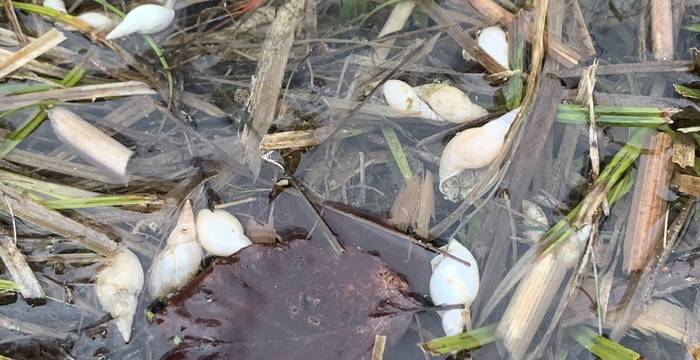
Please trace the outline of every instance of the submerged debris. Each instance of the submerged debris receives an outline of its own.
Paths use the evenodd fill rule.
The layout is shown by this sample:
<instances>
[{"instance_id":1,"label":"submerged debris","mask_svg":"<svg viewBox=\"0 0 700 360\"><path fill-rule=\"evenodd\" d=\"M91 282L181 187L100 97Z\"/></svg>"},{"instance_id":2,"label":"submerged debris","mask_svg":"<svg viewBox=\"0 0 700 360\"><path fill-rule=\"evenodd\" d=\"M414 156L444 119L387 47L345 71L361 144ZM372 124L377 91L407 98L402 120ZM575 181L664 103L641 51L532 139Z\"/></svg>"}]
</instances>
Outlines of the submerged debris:
<instances>
[{"instance_id":1,"label":"submerged debris","mask_svg":"<svg viewBox=\"0 0 700 360\"><path fill-rule=\"evenodd\" d=\"M148 330L154 336L150 346L152 358L175 356L190 358L213 356L217 354L235 354L240 359L276 358L282 353L288 359L359 359L371 355L375 334L387 334L389 344L395 343L405 331L412 317L411 312L402 312L418 305L403 294L408 289L405 283L376 257L354 250L349 250L340 257L330 256L313 241L297 240L281 246L252 246L244 249L235 257L217 260L178 295L172 298L164 310L158 313ZM176 346L171 340L174 336L181 340Z\"/></svg>"}]
</instances>

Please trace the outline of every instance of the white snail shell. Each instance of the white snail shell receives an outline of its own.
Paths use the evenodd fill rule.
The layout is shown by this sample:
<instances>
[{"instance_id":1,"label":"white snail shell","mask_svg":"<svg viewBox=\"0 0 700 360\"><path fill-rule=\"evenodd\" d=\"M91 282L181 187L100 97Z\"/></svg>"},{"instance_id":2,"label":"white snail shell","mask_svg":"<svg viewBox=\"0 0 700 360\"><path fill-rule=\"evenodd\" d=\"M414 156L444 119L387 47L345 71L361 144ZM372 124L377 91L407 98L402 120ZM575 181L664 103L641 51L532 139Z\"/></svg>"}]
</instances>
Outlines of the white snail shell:
<instances>
[{"instance_id":1,"label":"white snail shell","mask_svg":"<svg viewBox=\"0 0 700 360\"><path fill-rule=\"evenodd\" d=\"M469 266L453 258L441 254L435 257L431 262L433 270L430 280L430 297L435 305L464 305L464 309L452 309L439 312L442 319L443 329L447 335L455 335L462 332L469 319L469 307L476 297L479 287L479 275L478 264L470 251L456 240L452 238L446 248L446 252L470 264Z\"/></svg>"},{"instance_id":2,"label":"white snail shell","mask_svg":"<svg viewBox=\"0 0 700 360\"><path fill-rule=\"evenodd\" d=\"M55 10L62 13L67 13L67 10L65 4L63 0L45 0L42 2L42 6Z\"/></svg>"},{"instance_id":3,"label":"white snail shell","mask_svg":"<svg viewBox=\"0 0 700 360\"><path fill-rule=\"evenodd\" d=\"M196 230L191 204L188 200L184 205L177 223L167 239L166 245L154 259L150 269L148 284L150 293L156 298L164 298L177 291L185 285L199 270L203 252L196 238Z\"/></svg>"},{"instance_id":4,"label":"white snail shell","mask_svg":"<svg viewBox=\"0 0 700 360\"><path fill-rule=\"evenodd\" d=\"M109 33L105 38L109 40L115 39L127 36L134 33L147 34L153 34L165 30L173 21L175 16L175 12L171 6L166 6L151 4L140 5L129 11L116 28Z\"/></svg>"},{"instance_id":5,"label":"white snail shell","mask_svg":"<svg viewBox=\"0 0 700 360\"><path fill-rule=\"evenodd\" d=\"M478 43L481 48L492 57L501 65L505 68L509 70L509 46L507 41L506 34L499 26L493 26L482 29L478 36Z\"/></svg>"},{"instance_id":6,"label":"white snail shell","mask_svg":"<svg viewBox=\"0 0 700 360\"><path fill-rule=\"evenodd\" d=\"M417 116L426 119L437 121L445 121L440 116L435 113L426 103L421 100L416 92L411 86L404 82L399 80L388 80L383 86L382 91L388 105L393 109L406 115Z\"/></svg>"},{"instance_id":7,"label":"white snail shell","mask_svg":"<svg viewBox=\"0 0 700 360\"><path fill-rule=\"evenodd\" d=\"M201 246L209 253L218 256L229 256L252 244L252 243L245 235L241 224L236 217L224 210L218 209L212 211L208 209L201 209L197 215L197 238Z\"/></svg>"},{"instance_id":8,"label":"white snail shell","mask_svg":"<svg viewBox=\"0 0 700 360\"><path fill-rule=\"evenodd\" d=\"M112 258L108 260L103 268L99 270L96 276L95 287L97 297L101 305L112 317L117 328L125 342L129 341L131 332L131 328L138 303L138 297L142 290L144 283L144 276L143 269L138 259L130 250L123 248Z\"/></svg>"},{"instance_id":9,"label":"white snail shell","mask_svg":"<svg viewBox=\"0 0 700 360\"><path fill-rule=\"evenodd\" d=\"M444 84L435 83L423 85L413 88L422 101L428 104L429 107L442 118L448 122L457 123L472 121L487 114L485 109L473 103L467 95L456 87Z\"/></svg>"},{"instance_id":10,"label":"white snail shell","mask_svg":"<svg viewBox=\"0 0 700 360\"><path fill-rule=\"evenodd\" d=\"M503 147L505 137L520 108L511 111L498 118L480 127L467 129L457 134L446 146L443 151L440 159L439 176L439 182L441 191L444 182L460 173L466 169L475 169L487 166L498 156Z\"/></svg>"},{"instance_id":11,"label":"white snail shell","mask_svg":"<svg viewBox=\"0 0 700 360\"><path fill-rule=\"evenodd\" d=\"M509 70L509 46L507 40L506 34L500 27L493 26L482 29L477 36L477 41L480 48L490 55L494 60L505 68ZM462 55L464 59L468 61L472 60L471 56L464 50L462 50Z\"/></svg>"}]
</instances>

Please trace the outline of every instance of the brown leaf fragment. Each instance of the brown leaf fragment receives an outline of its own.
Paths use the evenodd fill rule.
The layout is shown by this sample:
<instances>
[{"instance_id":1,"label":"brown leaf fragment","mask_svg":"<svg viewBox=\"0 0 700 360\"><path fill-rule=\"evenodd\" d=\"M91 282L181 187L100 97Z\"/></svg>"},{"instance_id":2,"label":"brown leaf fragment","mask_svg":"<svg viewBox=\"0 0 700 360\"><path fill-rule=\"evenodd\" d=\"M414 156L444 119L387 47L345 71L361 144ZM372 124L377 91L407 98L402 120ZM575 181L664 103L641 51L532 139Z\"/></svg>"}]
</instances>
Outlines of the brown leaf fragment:
<instances>
[{"instance_id":1,"label":"brown leaf fragment","mask_svg":"<svg viewBox=\"0 0 700 360\"><path fill-rule=\"evenodd\" d=\"M409 288L405 282L385 266L379 258L351 248L341 256L333 256L315 241L297 240L282 246L251 246L232 257L217 260L178 295L172 299L165 309L157 314L147 330L153 336L150 342L151 358L204 358L275 359L282 357L286 359L370 359L376 334L386 334L390 343L402 336L411 320L411 312L382 315L382 305L384 310L414 308L416 303L402 294ZM181 339L176 346L170 339Z\"/></svg>"},{"instance_id":2,"label":"brown leaf fragment","mask_svg":"<svg viewBox=\"0 0 700 360\"><path fill-rule=\"evenodd\" d=\"M410 229L420 237L427 238L429 234L429 220L434 217L435 211L435 207L433 185L433 175L428 170L422 180L419 175L415 175L398 194L390 211L390 217L389 221L393 224L400 230L405 232Z\"/></svg>"},{"instance_id":3,"label":"brown leaf fragment","mask_svg":"<svg viewBox=\"0 0 700 360\"><path fill-rule=\"evenodd\" d=\"M673 146L672 161L682 167L688 167L692 168L694 166L695 158L695 143L689 135L679 133L674 136L673 141Z\"/></svg>"}]
</instances>

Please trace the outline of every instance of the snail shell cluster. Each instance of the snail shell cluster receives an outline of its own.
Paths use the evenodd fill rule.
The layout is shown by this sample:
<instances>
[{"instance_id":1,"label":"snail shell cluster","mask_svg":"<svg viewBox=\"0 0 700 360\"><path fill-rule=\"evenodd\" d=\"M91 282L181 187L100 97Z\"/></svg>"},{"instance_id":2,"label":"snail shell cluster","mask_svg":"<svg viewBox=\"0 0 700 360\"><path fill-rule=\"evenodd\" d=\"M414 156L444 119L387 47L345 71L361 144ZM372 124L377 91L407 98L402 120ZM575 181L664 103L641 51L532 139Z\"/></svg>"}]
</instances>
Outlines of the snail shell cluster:
<instances>
[{"instance_id":1,"label":"snail shell cluster","mask_svg":"<svg viewBox=\"0 0 700 360\"><path fill-rule=\"evenodd\" d=\"M439 122L462 123L472 121L487 114L486 110L472 102L466 94L457 88L446 84L430 84L419 86L414 88L401 80L389 80L383 86L382 91L387 104L393 109L408 116L415 116L426 119Z\"/></svg>"},{"instance_id":2,"label":"snail shell cluster","mask_svg":"<svg viewBox=\"0 0 700 360\"><path fill-rule=\"evenodd\" d=\"M479 272L477 263L470 251L453 238L443 250L462 261L441 254L436 256L431 262L433 272L430 279L430 297L435 305L463 305L464 309L452 309L438 312L441 317L443 330L447 336L462 333L469 322L470 317L469 307L476 297L479 287Z\"/></svg>"},{"instance_id":3,"label":"snail shell cluster","mask_svg":"<svg viewBox=\"0 0 700 360\"><path fill-rule=\"evenodd\" d=\"M229 256L252 244L245 234L242 226L236 217L223 210L218 209L213 211L205 209L199 211L195 222L191 204L188 200L181 211L177 224L168 237L166 245L154 259L150 271L148 283L150 292L154 298L165 298L176 292L188 283L198 272L205 249L210 255L221 256Z\"/></svg>"},{"instance_id":4,"label":"snail shell cluster","mask_svg":"<svg viewBox=\"0 0 700 360\"><path fill-rule=\"evenodd\" d=\"M174 4L174 0L167 0L164 5L150 4L139 5L128 12L121 21L113 15L92 11L85 12L75 16L80 20L84 22L93 30L97 32L108 32L105 38L108 40L116 39L127 36L134 33L145 34L153 34L165 30L173 21L175 17ZM64 14L68 12L63 0L43 0L42 5L60 12ZM64 26L65 29L71 31L75 30L72 26Z\"/></svg>"}]
</instances>

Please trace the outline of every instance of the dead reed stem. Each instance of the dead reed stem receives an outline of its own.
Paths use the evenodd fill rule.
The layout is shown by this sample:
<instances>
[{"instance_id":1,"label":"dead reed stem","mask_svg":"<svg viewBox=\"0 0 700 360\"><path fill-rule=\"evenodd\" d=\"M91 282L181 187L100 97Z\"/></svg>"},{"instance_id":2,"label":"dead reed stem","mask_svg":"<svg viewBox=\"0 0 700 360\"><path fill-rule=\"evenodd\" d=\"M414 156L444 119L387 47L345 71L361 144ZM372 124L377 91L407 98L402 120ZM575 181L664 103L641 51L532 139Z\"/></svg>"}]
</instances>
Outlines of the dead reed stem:
<instances>
[{"instance_id":1,"label":"dead reed stem","mask_svg":"<svg viewBox=\"0 0 700 360\"><path fill-rule=\"evenodd\" d=\"M55 29L52 29L10 56L4 58L2 62L0 62L0 79L20 68L25 64L35 59L65 40L66 38L62 33Z\"/></svg>"},{"instance_id":2,"label":"dead reed stem","mask_svg":"<svg viewBox=\"0 0 700 360\"><path fill-rule=\"evenodd\" d=\"M7 185L0 184L0 210L8 214L14 214L14 216L31 223L45 230L47 230L75 241L90 250L109 257L115 253L119 245L110 239L105 235L95 230L65 216L55 210L51 210L33 201Z\"/></svg>"},{"instance_id":3,"label":"dead reed stem","mask_svg":"<svg viewBox=\"0 0 700 360\"><path fill-rule=\"evenodd\" d=\"M277 103L281 90L282 82L289 55L294 38L295 31L303 16L305 0L292 0L279 8L277 15L266 35L256 73L249 102L249 111L251 115L251 122L245 126L241 141L245 146L245 161L256 178L260 170L261 164L259 149L260 138L266 134L274 119L277 109Z\"/></svg>"},{"instance_id":4,"label":"dead reed stem","mask_svg":"<svg viewBox=\"0 0 700 360\"><path fill-rule=\"evenodd\" d=\"M6 236L0 236L0 257L16 284L23 298L28 299L44 299L45 295L43 290L32 270L28 265L24 257L20 252L15 243L13 238Z\"/></svg>"},{"instance_id":5,"label":"dead reed stem","mask_svg":"<svg viewBox=\"0 0 700 360\"><path fill-rule=\"evenodd\" d=\"M672 2L669 0L651 0L651 18L652 40L652 48L654 55L657 60L672 60L674 51L674 38Z\"/></svg>"},{"instance_id":6,"label":"dead reed stem","mask_svg":"<svg viewBox=\"0 0 700 360\"><path fill-rule=\"evenodd\" d=\"M138 81L127 81L125 82L120 82L92 85L78 86L69 88L57 89L0 98L0 111L8 110L33 105L45 101L59 101L61 102L79 100L94 100L98 98L135 95L152 95L157 93L146 84Z\"/></svg>"},{"instance_id":7,"label":"dead reed stem","mask_svg":"<svg viewBox=\"0 0 700 360\"><path fill-rule=\"evenodd\" d=\"M651 138L649 145L649 154L640 160L640 169L638 173L626 228L623 249L623 270L627 273L641 270L645 265L656 247L661 237L667 204L663 194L668 188L670 177L670 153L672 137L665 133L655 133Z\"/></svg>"}]
</instances>

